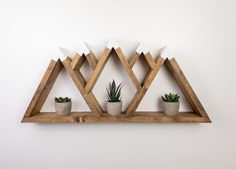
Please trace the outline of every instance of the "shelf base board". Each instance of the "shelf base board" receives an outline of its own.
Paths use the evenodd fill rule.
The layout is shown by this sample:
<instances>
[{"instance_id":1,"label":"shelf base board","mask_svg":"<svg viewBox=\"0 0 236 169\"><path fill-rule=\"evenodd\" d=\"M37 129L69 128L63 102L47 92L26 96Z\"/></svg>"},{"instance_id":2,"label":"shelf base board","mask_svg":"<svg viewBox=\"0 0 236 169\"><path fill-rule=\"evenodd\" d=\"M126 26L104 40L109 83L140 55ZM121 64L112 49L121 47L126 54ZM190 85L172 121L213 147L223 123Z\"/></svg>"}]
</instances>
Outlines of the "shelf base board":
<instances>
[{"instance_id":1,"label":"shelf base board","mask_svg":"<svg viewBox=\"0 0 236 169\"><path fill-rule=\"evenodd\" d=\"M179 112L178 115L177 115L173 117L165 115L163 112L157 111L149 111L143 112L136 112L131 115L127 116L124 112L119 116L114 116L116 117L111 116L106 113L105 113L101 116L95 115L91 113L93 112L71 112L71 114L66 116L59 116L54 112L41 112L36 114L36 115L29 117L24 117L22 121L24 123L92 123L101 122L105 123L124 122L129 122L156 123L211 123L210 119L208 117L204 117L200 116L193 112Z\"/></svg>"}]
</instances>

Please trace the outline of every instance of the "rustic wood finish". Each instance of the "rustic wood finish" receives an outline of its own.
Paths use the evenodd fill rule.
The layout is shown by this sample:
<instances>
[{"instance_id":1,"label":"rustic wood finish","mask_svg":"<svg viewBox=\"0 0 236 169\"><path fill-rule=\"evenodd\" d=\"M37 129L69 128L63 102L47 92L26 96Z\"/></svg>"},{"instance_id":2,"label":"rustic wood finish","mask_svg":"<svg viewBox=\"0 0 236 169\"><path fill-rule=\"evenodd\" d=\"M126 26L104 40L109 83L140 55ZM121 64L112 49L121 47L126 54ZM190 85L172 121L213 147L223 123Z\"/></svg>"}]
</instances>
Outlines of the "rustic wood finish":
<instances>
[{"instance_id":1,"label":"rustic wood finish","mask_svg":"<svg viewBox=\"0 0 236 169\"><path fill-rule=\"evenodd\" d=\"M144 83L141 89L142 90L137 91L134 97L128 107L127 111L127 115L129 115L134 114L137 108L140 103L146 92L150 86L155 77L163 63L164 63L164 59L162 57L158 56L156 60L156 62L153 68L154 69L150 69L146 76L145 81L144 79Z\"/></svg>"},{"instance_id":2,"label":"rustic wood finish","mask_svg":"<svg viewBox=\"0 0 236 169\"><path fill-rule=\"evenodd\" d=\"M126 59L126 58L121 49L120 48L116 48L118 49L115 49L115 51L121 62L125 69L132 81L134 85L138 91L141 89L141 85L140 85L138 80L131 67Z\"/></svg>"},{"instance_id":3,"label":"rustic wood finish","mask_svg":"<svg viewBox=\"0 0 236 169\"><path fill-rule=\"evenodd\" d=\"M93 73L87 83L85 87L86 94L87 93L89 93L95 84L97 80L105 65L108 59L111 54L111 52L112 50L108 48L105 48L105 49L102 54L95 68Z\"/></svg>"},{"instance_id":4,"label":"rustic wood finish","mask_svg":"<svg viewBox=\"0 0 236 169\"><path fill-rule=\"evenodd\" d=\"M51 60L51 61L40 83L29 105L26 111L24 116L27 117L37 114L41 109L48 95L60 72L63 67L62 63L61 62L59 58L57 61Z\"/></svg>"},{"instance_id":5,"label":"rustic wood finish","mask_svg":"<svg viewBox=\"0 0 236 169\"><path fill-rule=\"evenodd\" d=\"M68 58L62 62L65 68L74 82L76 86L79 90L81 94L85 100L87 104L93 113L98 114L102 114L103 112L103 111L97 100L94 96L92 92L90 93L86 93L84 87L85 81L82 75L77 71L77 72L72 69L70 65L71 65L70 59Z\"/></svg>"},{"instance_id":6,"label":"rustic wood finish","mask_svg":"<svg viewBox=\"0 0 236 169\"><path fill-rule=\"evenodd\" d=\"M31 117L24 117L23 122L30 123L92 123L103 122L107 123L126 122L133 122L154 123L210 123L210 122L209 118L199 116L196 114L192 112L180 112L177 116L173 117L167 116L162 112L137 112L132 116L127 116L123 114L119 116L115 117L110 116L106 114L98 116L94 114L93 116L91 112L72 112L70 115L66 116L59 116L54 112L41 112Z\"/></svg>"},{"instance_id":7,"label":"rustic wood finish","mask_svg":"<svg viewBox=\"0 0 236 169\"><path fill-rule=\"evenodd\" d=\"M76 54L72 59L68 57L62 62L58 59L57 61L51 60L51 61L23 117L22 122L53 123L76 123L99 122L142 122L149 123L147 122L170 123L209 123L211 122L206 112L190 85L179 66L174 58L165 60L160 56L158 56L154 59L149 52L145 54L135 52L128 61L120 48L113 49L105 48L99 60L97 60L95 55L90 50L90 53L86 55L82 54L82 56ZM137 90L126 111L122 113L122 115L115 117L110 116L105 112L103 110L96 98L91 91L113 51L116 54ZM176 117L170 117L159 111L149 112L136 112L136 110L160 69L162 65L166 65L169 71L176 81L193 110L193 112L180 112ZM40 112L41 109L55 81L63 67L65 68L83 97L91 111L87 112L73 112L67 116L59 116L54 112ZM132 68L139 58L148 65L148 71L143 81L140 83L132 69ZM94 71L87 82L82 74L81 75L80 69L86 60Z\"/></svg>"},{"instance_id":8,"label":"rustic wood finish","mask_svg":"<svg viewBox=\"0 0 236 169\"><path fill-rule=\"evenodd\" d=\"M129 61L130 67L132 68L137 61L140 55L138 52L135 52L131 57Z\"/></svg>"},{"instance_id":9,"label":"rustic wood finish","mask_svg":"<svg viewBox=\"0 0 236 169\"><path fill-rule=\"evenodd\" d=\"M167 58L165 62L167 66L168 69L175 79L176 81L183 93L193 110L200 115L204 117L209 118L207 114L199 100L189 83L179 66L176 61L175 58L173 58L170 60Z\"/></svg>"}]
</instances>

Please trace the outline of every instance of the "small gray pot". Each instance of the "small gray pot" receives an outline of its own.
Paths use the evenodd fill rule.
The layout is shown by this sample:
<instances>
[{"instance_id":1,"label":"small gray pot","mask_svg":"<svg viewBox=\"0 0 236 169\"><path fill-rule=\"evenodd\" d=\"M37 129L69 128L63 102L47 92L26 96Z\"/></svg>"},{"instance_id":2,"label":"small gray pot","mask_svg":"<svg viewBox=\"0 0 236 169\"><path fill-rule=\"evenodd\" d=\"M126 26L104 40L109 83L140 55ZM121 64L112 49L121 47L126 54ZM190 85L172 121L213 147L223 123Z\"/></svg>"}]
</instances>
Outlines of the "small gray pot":
<instances>
[{"instance_id":1,"label":"small gray pot","mask_svg":"<svg viewBox=\"0 0 236 169\"><path fill-rule=\"evenodd\" d=\"M163 101L163 109L165 114L169 116L174 116L179 112L179 108L180 102L167 102Z\"/></svg>"},{"instance_id":2,"label":"small gray pot","mask_svg":"<svg viewBox=\"0 0 236 169\"><path fill-rule=\"evenodd\" d=\"M55 102L55 107L56 111L59 116L65 116L71 113L71 109L72 103L70 100L70 102L60 103Z\"/></svg>"},{"instance_id":3,"label":"small gray pot","mask_svg":"<svg viewBox=\"0 0 236 169\"><path fill-rule=\"evenodd\" d=\"M112 116L117 116L121 114L122 108L122 102L108 102L106 103L107 113Z\"/></svg>"}]
</instances>

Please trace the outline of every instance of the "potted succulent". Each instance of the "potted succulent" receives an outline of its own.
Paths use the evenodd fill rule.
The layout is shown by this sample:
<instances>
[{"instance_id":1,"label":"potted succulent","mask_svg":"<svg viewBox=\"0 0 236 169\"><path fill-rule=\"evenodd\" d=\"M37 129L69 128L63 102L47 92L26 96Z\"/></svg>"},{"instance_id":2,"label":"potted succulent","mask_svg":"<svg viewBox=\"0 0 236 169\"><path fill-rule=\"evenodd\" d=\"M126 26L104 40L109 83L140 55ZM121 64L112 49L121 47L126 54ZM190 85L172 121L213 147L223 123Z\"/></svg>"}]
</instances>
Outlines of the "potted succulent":
<instances>
[{"instance_id":1,"label":"potted succulent","mask_svg":"<svg viewBox=\"0 0 236 169\"><path fill-rule=\"evenodd\" d=\"M163 104L164 113L170 116L174 116L178 113L179 109L179 104L180 104L179 100L180 96L177 94L170 93L168 94L164 94L166 95L162 96Z\"/></svg>"},{"instance_id":2,"label":"potted succulent","mask_svg":"<svg viewBox=\"0 0 236 169\"><path fill-rule=\"evenodd\" d=\"M66 98L61 97L57 98L56 96L54 100L55 102L55 108L58 115L63 116L67 115L71 112L71 108L72 104L71 98L65 97Z\"/></svg>"},{"instance_id":3,"label":"potted succulent","mask_svg":"<svg viewBox=\"0 0 236 169\"><path fill-rule=\"evenodd\" d=\"M113 79L112 83L109 83L109 87L107 89L107 96L108 100L106 104L107 112L109 115L116 116L121 114L122 109L121 92L122 87L122 83L121 83L117 86L114 80Z\"/></svg>"}]
</instances>

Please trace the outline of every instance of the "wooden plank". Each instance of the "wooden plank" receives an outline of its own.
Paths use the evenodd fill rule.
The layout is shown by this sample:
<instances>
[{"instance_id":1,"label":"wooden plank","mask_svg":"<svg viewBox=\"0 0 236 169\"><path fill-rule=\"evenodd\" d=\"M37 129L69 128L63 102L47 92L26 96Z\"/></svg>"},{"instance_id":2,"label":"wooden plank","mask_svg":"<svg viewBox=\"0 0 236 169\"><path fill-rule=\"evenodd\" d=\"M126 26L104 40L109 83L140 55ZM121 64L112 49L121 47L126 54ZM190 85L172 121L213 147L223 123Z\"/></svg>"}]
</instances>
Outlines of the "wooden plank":
<instances>
[{"instance_id":1,"label":"wooden plank","mask_svg":"<svg viewBox=\"0 0 236 169\"><path fill-rule=\"evenodd\" d=\"M176 58L172 58L170 61L168 58L165 61L166 65L168 69L175 79L177 83L182 91L188 102L192 108L195 112L203 117L209 118L207 114L199 100L189 83L187 79L180 68L175 59Z\"/></svg>"},{"instance_id":2,"label":"wooden plank","mask_svg":"<svg viewBox=\"0 0 236 169\"><path fill-rule=\"evenodd\" d=\"M65 116L60 116L55 112L40 112L33 116L28 118L25 118L21 121L24 123L33 123L31 122L40 123L68 123L83 122L83 118L80 118L86 115L90 115L93 113L89 112L71 112L69 115Z\"/></svg>"},{"instance_id":3,"label":"wooden plank","mask_svg":"<svg viewBox=\"0 0 236 169\"><path fill-rule=\"evenodd\" d=\"M129 64L131 68L132 68L137 61L140 55L138 52L135 52L131 57L129 61Z\"/></svg>"},{"instance_id":4,"label":"wooden plank","mask_svg":"<svg viewBox=\"0 0 236 169\"><path fill-rule=\"evenodd\" d=\"M96 67L95 67L94 71L88 81L85 87L86 94L87 93L89 93L95 84L105 65L110 55L112 50L108 48L105 48L105 49L102 54L98 62L97 63Z\"/></svg>"},{"instance_id":5,"label":"wooden plank","mask_svg":"<svg viewBox=\"0 0 236 169\"><path fill-rule=\"evenodd\" d=\"M83 87L85 87L86 83L86 81L84 77L79 70L77 71L78 70L74 70L74 73L77 77Z\"/></svg>"},{"instance_id":6,"label":"wooden plank","mask_svg":"<svg viewBox=\"0 0 236 169\"><path fill-rule=\"evenodd\" d=\"M78 73L79 75L78 71L76 74L76 71L73 71L70 65L71 65L71 63L68 57L67 59L63 61L63 64L65 68L74 82L76 86L79 90L81 94L85 100L88 106L94 114L102 114L103 112L102 108L101 107L98 102L93 95L94 94L89 93L89 94L86 93L84 87L84 81L83 83L79 77L78 79Z\"/></svg>"},{"instance_id":7,"label":"wooden plank","mask_svg":"<svg viewBox=\"0 0 236 169\"><path fill-rule=\"evenodd\" d=\"M127 61L125 56L120 48L116 48L115 51L121 62L125 69L132 81L134 85L138 91L141 90L141 86L137 78L129 64L128 61Z\"/></svg>"},{"instance_id":8,"label":"wooden plank","mask_svg":"<svg viewBox=\"0 0 236 169\"><path fill-rule=\"evenodd\" d=\"M157 57L155 65L153 69L149 71L144 81L144 83L141 89L142 90L137 91L135 95L132 100L127 109L127 115L132 115L136 110L145 94L146 94L147 91L157 74L160 69L160 68L164 62L164 59L161 57Z\"/></svg>"},{"instance_id":9,"label":"wooden plank","mask_svg":"<svg viewBox=\"0 0 236 169\"><path fill-rule=\"evenodd\" d=\"M152 57L150 52L149 52L145 54L144 53L144 57L146 62L151 69L153 69L155 65L155 61L154 61L153 57Z\"/></svg>"},{"instance_id":10,"label":"wooden plank","mask_svg":"<svg viewBox=\"0 0 236 169\"><path fill-rule=\"evenodd\" d=\"M207 118L201 117L196 114L192 112L179 112L179 114L178 115L173 117L167 116L162 112L156 111L143 111L141 112L137 112L133 115L135 116L128 117L123 114L123 115L118 116L114 117L107 114L105 114L101 116L92 115L92 113L90 112L72 112L70 115L66 116L59 116L54 112L41 112L31 117L26 117L21 121L24 123L30 123L34 122L39 123L78 123L76 122L84 123L88 123L101 122L105 123L124 122L133 122L138 123L136 122L151 123L210 123L209 119Z\"/></svg>"},{"instance_id":11,"label":"wooden plank","mask_svg":"<svg viewBox=\"0 0 236 169\"><path fill-rule=\"evenodd\" d=\"M48 95L60 72L63 67L63 66L60 60L58 59L57 61L51 60L51 61L36 91L26 111L24 115L24 117L29 117L36 114L36 113L40 112L41 109Z\"/></svg>"},{"instance_id":12,"label":"wooden plank","mask_svg":"<svg viewBox=\"0 0 236 169\"><path fill-rule=\"evenodd\" d=\"M90 52L87 56L86 54L86 58L89 64L92 68L94 70L97 64L97 60L96 57L92 51L90 51Z\"/></svg>"},{"instance_id":13,"label":"wooden plank","mask_svg":"<svg viewBox=\"0 0 236 169\"><path fill-rule=\"evenodd\" d=\"M75 70L79 70L85 61L85 56L83 55L81 56L77 53L73 58L71 64L72 69Z\"/></svg>"},{"instance_id":14,"label":"wooden plank","mask_svg":"<svg viewBox=\"0 0 236 169\"><path fill-rule=\"evenodd\" d=\"M138 122L147 123L209 123L208 119L198 116L195 114L191 112L179 113L177 116L173 117L167 116L161 112L139 112L141 113L137 113L133 116L129 117L122 115L117 117L109 116L99 116L101 117L93 116L85 116L83 119L85 123L89 123L100 122L104 123L131 122L140 123Z\"/></svg>"}]
</instances>

